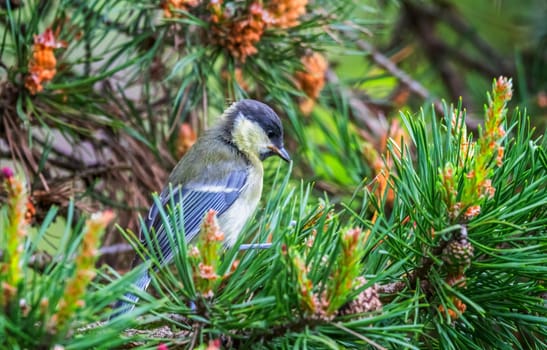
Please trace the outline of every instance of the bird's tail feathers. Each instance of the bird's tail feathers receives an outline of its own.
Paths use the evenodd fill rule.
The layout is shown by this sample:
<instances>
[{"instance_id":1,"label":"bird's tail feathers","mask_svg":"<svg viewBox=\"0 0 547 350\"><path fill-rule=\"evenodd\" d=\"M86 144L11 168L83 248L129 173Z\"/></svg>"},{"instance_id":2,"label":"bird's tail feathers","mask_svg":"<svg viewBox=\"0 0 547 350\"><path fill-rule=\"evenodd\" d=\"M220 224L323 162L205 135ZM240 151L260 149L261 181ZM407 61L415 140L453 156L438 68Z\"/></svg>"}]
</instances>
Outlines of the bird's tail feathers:
<instances>
[{"instance_id":1,"label":"bird's tail feathers","mask_svg":"<svg viewBox=\"0 0 547 350\"><path fill-rule=\"evenodd\" d=\"M134 294L130 293L125 293L123 299L117 301L113 309L113 314L109 317L112 319L119 316L129 312L134 309L136 304L139 300L139 297ZM132 285L140 290L146 290L150 283L151 279L149 274L146 270L141 277Z\"/></svg>"}]
</instances>

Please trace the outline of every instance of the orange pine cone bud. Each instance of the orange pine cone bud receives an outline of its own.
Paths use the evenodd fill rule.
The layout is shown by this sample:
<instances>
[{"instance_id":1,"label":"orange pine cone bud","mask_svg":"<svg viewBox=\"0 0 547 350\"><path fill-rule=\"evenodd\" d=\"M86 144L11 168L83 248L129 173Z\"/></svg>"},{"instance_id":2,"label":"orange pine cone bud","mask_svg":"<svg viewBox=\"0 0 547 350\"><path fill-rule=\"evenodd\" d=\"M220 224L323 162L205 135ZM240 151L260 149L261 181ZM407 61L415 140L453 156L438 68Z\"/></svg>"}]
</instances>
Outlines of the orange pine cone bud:
<instances>
[{"instance_id":1,"label":"orange pine cone bud","mask_svg":"<svg viewBox=\"0 0 547 350\"><path fill-rule=\"evenodd\" d=\"M26 87L33 96L39 92L43 91L43 87L41 84L41 79L36 75L32 74L25 77L25 89Z\"/></svg>"},{"instance_id":2,"label":"orange pine cone bud","mask_svg":"<svg viewBox=\"0 0 547 350\"><path fill-rule=\"evenodd\" d=\"M496 164L499 168L503 164L504 148L505 147L499 146L497 150L496 160Z\"/></svg>"},{"instance_id":3,"label":"orange pine cone bud","mask_svg":"<svg viewBox=\"0 0 547 350\"><path fill-rule=\"evenodd\" d=\"M194 130L189 123L183 123L180 127L176 143L176 154L178 158L181 158L192 146L197 140L197 136Z\"/></svg>"},{"instance_id":4,"label":"orange pine cone bud","mask_svg":"<svg viewBox=\"0 0 547 350\"><path fill-rule=\"evenodd\" d=\"M306 6L309 0L281 0L272 2L269 6L268 9L272 15L274 21L271 25L274 27L284 29L293 27L299 25L299 18L306 13Z\"/></svg>"},{"instance_id":5,"label":"orange pine cone bud","mask_svg":"<svg viewBox=\"0 0 547 350\"><path fill-rule=\"evenodd\" d=\"M272 22L270 14L258 3L254 3L249 6L246 14L240 17L233 19L223 13L219 5L209 6L213 12L210 21L218 25L212 27L213 41L217 45L225 47L234 58L243 64L248 57L253 55L258 52L256 45L261 39L267 24Z\"/></svg>"},{"instance_id":6,"label":"orange pine cone bud","mask_svg":"<svg viewBox=\"0 0 547 350\"><path fill-rule=\"evenodd\" d=\"M224 239L224 233L220 229L218 222L217 215L217 211L210 209L206 214L201 227L203 236L206 241L211 242L222 242Z\"/></svg>"},{"instance_id":7,"label":"orange pine cone bud","mask_svg":"<svg viewBox=\"0 0 547 350\"><path fill-rule=\"evenodd\" d=\"M32 50L32 55L28 65L29 73L25 78L25 86L31 94L35 94L43 90L43 83L50 81L53 79L56 73L56 69L57 61L53 51L55 49L68 46L64 41L57 41L50 27L41 34L34 36L34 44Z\"/></svg>"},{"instance_id":8,"label":"orange pine cone bud","mask_svg":"<svg viewBox=\"0 0 547 350\"><path fill-rule=\"evenodd\" d=\"M219 276L217 275L213 266L207 265L201 263L198 265L200 274L199 277L203 279L210 280L214 280L218 278Z\"/></svg>"},{"instance_id":9,"label":"orange pine cone bud","mask_svg":"<svg viewBox=\"0 0 547 350\"><path fill-rule=\"evenodd\" d=\"M300 111L303 115L308 116L313 110L315 106L315 100L314 100L310 98L305 98L300 101L299 106Z\"/></svg>"},{"instance_id":10,"label":"orange pine cone bud","mask_svg":"<svg viewBox=\"0 0 547 350\"><path fill-rule=\"evenodd\" d=\"M304 70L295 73L295 77L301 89L305 92L308 97L315 99L318 97L324 85L325 79L325 73L328 67L327 60L320 54L316 52L303 56L301 60L304 67Z\"/></svg>"},{"instance_id":11,"label":"orange pine cone bud","mask_svg":"<svg viewBox=\"0 0 547 350\"><path fill-rule=\"evenodd\" d=\"M25 219L28 224L30 224L32 221L36 213L36 209L32 202L30 201L30 197L28 202L27 200L27 210L25 214Z\"/></svg>"},{"instance_id":12,"label":"orange pine cone bud","mask_svg":"<svg viewBox=\"0 0 547 350\"><path fill-rule=\"evenodd\" d=\"M468 207L464 214L466 220L470 220L480 214L481 208L479 205L475 205Z\"/></svg>"},{"instance_id":13,"label":"orange pine cone bud","mask_svg":"<svg viewBox=\"0 0 547 350\"><path fill-rule=\"evenodd\" d=\"M462 313L464 313L465 312L467 307L465 303L460 299L459 298L455 298L454 302L454 306Z\"/></svg>"},{"instance_id":14,"label":"orange pine cone bud","mask_svg":"<svg viewBox=\"0 0 547 350\"><path fill-rule=\"evenodd\" d=\"M440 305L438 308L438 310L442 313L443 313L447 312L451 320L453 320L457 319L457 315L455 311L451 309L446 310L443 305Z\"/></svg>"},{"instance_id":15,"label":"orange pine cone bud","mask_svg":"<svg viewBox=\"0 0 547 350\"><path fill-rule=\"evenodd\" d=\"M448 313L449 315L452 320L454 320L458 318L458 316L456 312L454 310L450 309L449 308Z\"/></svg>"},{"instance_id":16,"label":"orange pine cone bud","mask_svg":"<svg viewBox=\"0 0 547 350\"><path fill-rule=\"evenodd\" d=\"M34 49L32 56L33 65L39 67L43 69L55 69L56 65L56 59L53 52L53 49L51 48L41 46Z\"/></svg>"},{"instance_id":17,"label":"orange pine cone bud","mask_svg":"<svg viewBox=\"0 0 547 350\"><path fill-rule=\"evenodd\" d=\"M442 313L443 313L447 312L451 320L454 321L461 317L462 314L466 312L467 307L465 303L460 299L456 297L453 297L452 299L455 309L450 309L446 310L443 305L438 305L438 310Z\"/></svg>"},{"instance_id":18,"label":"orange pine cone bud","mask_svg":"<svg viewBox=\"0 0 547 350\"><path fill-rule=\"evenodd\" d=\"M493 198L495 194L495 189L492 185L492 183L491 179L485 179L480 185L479 191L481 197L485 197L489 199Z\"/></svg>"},{"instance_id":19,"label":"orange pine cone bud","mask_svg":"<svg viewBox=\"0 0 547 350\"><path fill-rule=\"evenodd\" d=\"M300 107L302 113L309 114L313 108L314 104L325 84L325 76L328 66L328 62L321 54L314 52L315 53L308 54L302 57L301 61L303 65L303 71L297 71L294 76L295 78L297 87L301 89L305 94L309 98L301 102Z\"/></svg>"}]
</instances>

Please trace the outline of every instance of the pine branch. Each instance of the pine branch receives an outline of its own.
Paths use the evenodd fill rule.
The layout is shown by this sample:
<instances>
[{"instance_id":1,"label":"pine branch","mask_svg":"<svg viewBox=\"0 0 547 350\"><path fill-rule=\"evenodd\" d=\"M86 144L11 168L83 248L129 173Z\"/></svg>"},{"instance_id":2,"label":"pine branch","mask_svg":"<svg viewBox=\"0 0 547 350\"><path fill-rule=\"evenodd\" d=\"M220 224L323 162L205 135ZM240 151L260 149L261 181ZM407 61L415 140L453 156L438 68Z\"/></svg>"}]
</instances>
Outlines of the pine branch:
<instances>
[{"instance_id":1,"label":"pine branch","mask_svg":"<svg viewBox=\"0 0 547 350\"><path fill-rule=\"evenodd\" d=\"M485 40L479 35L478 30L474 28L463 20L462 17L454 6L448 2L441 2L440 5L430 6L422 6L423 11L434 17L441 19L447 23L463 38L468 40L481 52L483 56L488 58L490 63L498 66L492 70L491 66L486 66L478 61L470 58L461 51L450 47L450 52L456 54L461 54L467 57L458 56L463 62L467 61L472 66L476 69L483 72L489 77L503 75L514 76L514 68Z\"/></svg>"},{"instance_id":2,"label":"pine branch","mask_svg":"<svg viewBox=\"0 0 547 350\"><path fill-rule=\"evenodd\" d=\"M356 46L365 52L369 54L370 59L379 66L384 69L396 78L403 84L413 93L425 100L432 100L437 111L441 114L443 110L441 102L433 97L428 90L423 87L419 82L411 78L407 73L402 70L386 56L381 53L368 42L359 39L355 34L347 32L343 32L347 39L355 43Z\"/></svg>"}]
</instances>

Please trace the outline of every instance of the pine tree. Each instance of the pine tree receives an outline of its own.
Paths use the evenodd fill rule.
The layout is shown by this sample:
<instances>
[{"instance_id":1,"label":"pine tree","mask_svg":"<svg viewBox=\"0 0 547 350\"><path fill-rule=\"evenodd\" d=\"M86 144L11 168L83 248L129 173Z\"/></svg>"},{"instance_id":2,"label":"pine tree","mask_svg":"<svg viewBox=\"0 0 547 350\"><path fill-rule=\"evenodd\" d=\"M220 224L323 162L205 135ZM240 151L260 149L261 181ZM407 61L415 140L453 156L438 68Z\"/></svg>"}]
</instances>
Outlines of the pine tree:
<instances>
[{"instance_id":1,"label":"pine tree","mask_svg":"<svg viewBox=\"0 0 547 350\"><path fill-rule=\"evenodd\" d=\"M382 19L361 20L375 10L367 3L298 0L262 1L219 0L109 1L92 0L22 1L5 0L1 3L0 80L1 137L3 201L0 237L0 345L9 348L241 348L347 348L538 349L546 347L545 258L547 251L546 140L532 127L525 111L508 112L514 89L510 78L494 78L479 127L468 122L465 108L430 100L431 95L365 40L368 32ZM206 215L198 241L190 245L182 240L172 266L156 269L148 291L136 291L131 284L146 265L122 275L131 258L119 252L128 250L149 256L153 267L160 259L145 250L137 238L142 213L156 198L149 194L162 188L168 171L230 102L245 97L262 100L274 107L285 123L286 142L295 157L291 168L269 160L261 208L233 248L222 247L222 232L212 211ZM354 55L368 52L377 69L401 82L394 87L389 78L339 77L334 63L341 52ZM133 312L110 319L112 304L128 291L140 294L141 303ZM388 107L354 87L367 79L378 85L392 87ZM403 112L386 122L382 114L395 114L392 108L408 110L406 90L427 101L421 113ZM272 242L271 249L239 251L239 243ZM176 221L177 210L164 212L161 219ZM153 245L154 238L144 230L143 235ZM406 11L414 2L403 1Z\"/></svg>"}]
</instances>

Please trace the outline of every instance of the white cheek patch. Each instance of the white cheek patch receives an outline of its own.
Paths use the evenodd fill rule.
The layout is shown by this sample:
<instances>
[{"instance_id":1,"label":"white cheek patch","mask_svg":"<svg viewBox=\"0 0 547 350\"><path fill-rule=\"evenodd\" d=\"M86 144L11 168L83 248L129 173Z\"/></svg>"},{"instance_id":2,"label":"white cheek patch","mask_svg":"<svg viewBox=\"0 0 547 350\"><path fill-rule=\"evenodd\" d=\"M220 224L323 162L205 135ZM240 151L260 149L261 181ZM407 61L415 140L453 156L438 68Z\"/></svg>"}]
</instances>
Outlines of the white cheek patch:
<instances>
[{"instance_id":1,"label":"white cheek patch","mask_svg":"<svg viewBox=\"0 0 547 350\"><path fill-rule=\"evenodd\" d=\"M239 148L247 153L258 154L268 152L271 142L262 128L255 122L249 120L241 113L237 117L235 128L236 132L234 135L234 140Z\"/></svg>"}]
</instances>

